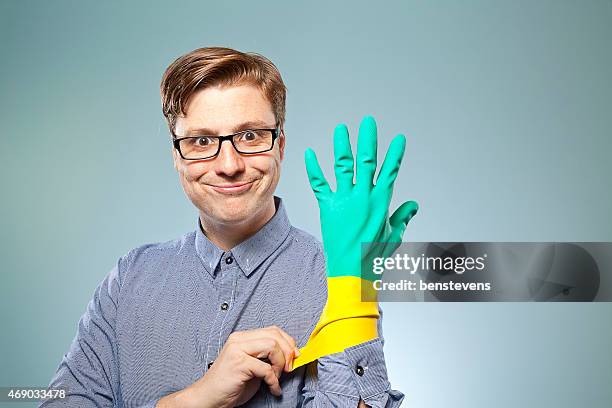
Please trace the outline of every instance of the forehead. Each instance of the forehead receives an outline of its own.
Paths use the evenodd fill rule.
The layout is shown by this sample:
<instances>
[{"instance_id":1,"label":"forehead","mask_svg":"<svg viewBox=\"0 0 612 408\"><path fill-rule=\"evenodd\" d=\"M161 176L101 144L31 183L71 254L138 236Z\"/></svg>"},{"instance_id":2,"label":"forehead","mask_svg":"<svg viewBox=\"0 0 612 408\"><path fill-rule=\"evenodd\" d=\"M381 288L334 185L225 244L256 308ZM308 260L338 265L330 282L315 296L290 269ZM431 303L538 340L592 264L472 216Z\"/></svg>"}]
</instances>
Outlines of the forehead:
<instances>
[{"instance_id":1,"label":"forehead","mask_svg":"<svg viewBox=\"0 0 612 408\"><path fill-rule=\"evenodd\" d=\"M186 116L177 118L176 127L176 134L183 134L198 130L206 130L215 134L231 133L238 130L236 126L245 123L260 123L265 126L275 126L275 118L271 104L259 88L250 84L240 84L240 85L208 87L200 90L193 94L188 103Z\"/></svg>"}]
</instances>

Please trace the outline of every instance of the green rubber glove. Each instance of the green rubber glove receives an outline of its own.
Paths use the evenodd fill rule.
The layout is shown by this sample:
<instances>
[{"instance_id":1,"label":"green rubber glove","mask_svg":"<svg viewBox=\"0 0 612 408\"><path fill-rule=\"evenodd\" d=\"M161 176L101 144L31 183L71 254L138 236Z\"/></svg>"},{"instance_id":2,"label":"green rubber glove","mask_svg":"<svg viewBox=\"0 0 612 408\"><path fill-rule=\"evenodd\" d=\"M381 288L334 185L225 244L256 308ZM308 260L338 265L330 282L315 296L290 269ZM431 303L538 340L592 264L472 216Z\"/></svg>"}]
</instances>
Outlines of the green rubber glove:
<instances>
[{"instance_id":1,"label":"green rubber glove","mask_svg":"<svg viewBox=\"0 0 612 408\"><path fill-rule=\"evenodd\" d=\"M321 225L328 280L328 299L322 314L305 347L300 350L300 356L294 360L294 369L326 354L337 352L377 337L378 306L376 302L362 302L363 291L374 291L370 282L381 277L370 272L362 276L361 269L362 261L371 266L372 258L390 256L400 244L408 222L418 212L418 204L413 201L404 202L389 218L389 207L395 182L405 150L405 137L399 134L392 141L375 183L374 178L377 165L377 131L374 117L366 116L361 122L357 146L356 175L347 127L342 123L335 128L334 139L335 172L337 183L337 191L333 192L325 178L313 150L309 149L305 152L306 168L310 183L319 205ZM362 244L370 242L386 243L382 245L375 245L362 252ZM376 299L374 292L368 298Z\"/></svg>"}]
</instances>

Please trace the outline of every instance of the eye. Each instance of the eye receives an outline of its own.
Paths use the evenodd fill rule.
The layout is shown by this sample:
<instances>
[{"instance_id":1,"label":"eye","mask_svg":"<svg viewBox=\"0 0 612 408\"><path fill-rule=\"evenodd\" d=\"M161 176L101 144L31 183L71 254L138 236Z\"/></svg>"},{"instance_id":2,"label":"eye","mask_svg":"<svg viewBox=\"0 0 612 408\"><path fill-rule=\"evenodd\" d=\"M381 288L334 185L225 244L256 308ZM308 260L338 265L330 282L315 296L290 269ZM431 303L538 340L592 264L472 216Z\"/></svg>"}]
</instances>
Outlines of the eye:
<instances>
[{"instance_id":1,"label":"eye","mask_svg":"<svg viewBox=\"0 0 612 408\"><path fill-rule=\"evenodd\" d=\"M214 143L213 139L209 137L201 136L203 137L198 137L194 139L194 144L199 147L205 147L209 146Z\"/></svg>"},{"instance_id":2,"label":"eye","mask_svg":"<svg viewBox=\"0 0 612 408\"><path fill-rule=\"evenodd\" d=\"M256 140L260 137L259 136L256 132L252 131L247 131L242 135L241 140L244 141L248 142Z\"/></svg>"}]
</instances>

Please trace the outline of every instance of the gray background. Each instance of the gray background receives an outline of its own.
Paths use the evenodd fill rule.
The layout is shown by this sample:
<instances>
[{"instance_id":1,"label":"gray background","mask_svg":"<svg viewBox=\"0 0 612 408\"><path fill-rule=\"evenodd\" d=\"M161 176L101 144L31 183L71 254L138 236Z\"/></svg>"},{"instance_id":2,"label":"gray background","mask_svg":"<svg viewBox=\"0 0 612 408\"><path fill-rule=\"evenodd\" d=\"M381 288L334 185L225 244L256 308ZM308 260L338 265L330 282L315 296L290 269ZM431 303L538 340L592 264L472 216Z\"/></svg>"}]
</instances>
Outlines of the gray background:
<instances>
[{"instance_id":1,"label":"gray background","mask_svg":"<svg viewBox=\"0 0 612 408\"><path fill-rule=\"evenodd\" d=\"M612 194L609 186L612 116L612 1L410 1L377 5L372 2L312 2L289 6L284 2L168 2L10 1L0 2L0 95L2 186L0 255L2 259L0 385L46 385L75 334L77 322L94 290L120 255L143 243L173 239L196 227L197 213L183 193L172 165L167 131L161 115L158 86L164 68L179 55L202 46L220 45L264 54L277 64L288 87L287 153L278 194L285 198L292 223L320 237L316 202L308 186L302 159L306 146L314 147L329 175L333 127L340 122L347 123L354 139L360 118L372 113L379 124L381 152L397 132L408 135L407 153L395 191L394 205L409 198L418 201L422 209L409 226L406 241L612 241ZM609 407L612 400L612 304L438 304L386 303L384 323L388 369L392 386L406 393L405 407Z\"/></svg>"}]
</instances>

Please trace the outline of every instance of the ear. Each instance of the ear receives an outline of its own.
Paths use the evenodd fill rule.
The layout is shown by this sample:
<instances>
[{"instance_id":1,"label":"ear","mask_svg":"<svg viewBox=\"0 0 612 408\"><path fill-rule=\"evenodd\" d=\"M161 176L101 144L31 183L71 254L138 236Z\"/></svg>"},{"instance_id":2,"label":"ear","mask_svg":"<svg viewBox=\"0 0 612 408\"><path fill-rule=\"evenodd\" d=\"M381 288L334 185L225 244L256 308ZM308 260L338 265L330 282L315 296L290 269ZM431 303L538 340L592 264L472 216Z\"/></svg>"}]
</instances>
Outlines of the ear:
<instances>
[{"instance_id":1,"label":"ear","mask_svg":"<svg viewBox=\"0 0 612 408\"><path fill-rule=\"evenodd\" d=\"M280 156L280 157L281 162L284 158L284 151L286 138L285 137L285 133L284 129L281 129L281 134L279 138L278 137L278 141Z\"/></svg>"}]
</instances>

